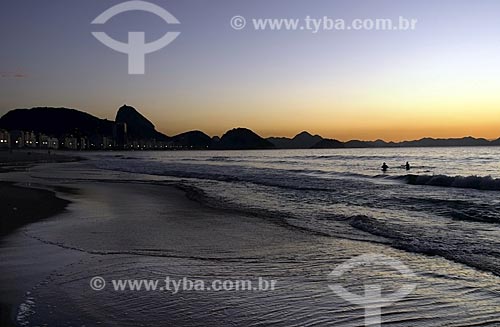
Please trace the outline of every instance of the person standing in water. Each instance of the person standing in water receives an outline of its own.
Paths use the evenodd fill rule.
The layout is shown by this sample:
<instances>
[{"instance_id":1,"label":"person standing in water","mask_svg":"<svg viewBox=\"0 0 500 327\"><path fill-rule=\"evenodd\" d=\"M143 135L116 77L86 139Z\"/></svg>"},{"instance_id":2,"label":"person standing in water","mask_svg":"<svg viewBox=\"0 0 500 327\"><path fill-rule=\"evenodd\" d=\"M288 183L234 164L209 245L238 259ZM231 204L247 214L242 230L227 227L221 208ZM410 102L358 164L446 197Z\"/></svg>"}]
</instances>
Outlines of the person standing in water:
<instances>
[{"instance_id":1,"label":"person standing in water","mask_svg":"<svg viewBox=\"0 0 500 327\"><path fill-rule=\"evenodd\" d=\"M384 162L381 168L382 168L382 171L386 172L387 171L389 167L386 163L387 162Z\"/></svg>"},{"instance_id":2,"label":"person standing in water","mask_svg":"<svg viewBox=\"0 0 500 327\"><path fill-rule=\"evenodd\" d=\"M408 172L411 168L410 163L409 165L409 161L408 163L407 161L405 167Z\"/></svg>"}]
</instances>

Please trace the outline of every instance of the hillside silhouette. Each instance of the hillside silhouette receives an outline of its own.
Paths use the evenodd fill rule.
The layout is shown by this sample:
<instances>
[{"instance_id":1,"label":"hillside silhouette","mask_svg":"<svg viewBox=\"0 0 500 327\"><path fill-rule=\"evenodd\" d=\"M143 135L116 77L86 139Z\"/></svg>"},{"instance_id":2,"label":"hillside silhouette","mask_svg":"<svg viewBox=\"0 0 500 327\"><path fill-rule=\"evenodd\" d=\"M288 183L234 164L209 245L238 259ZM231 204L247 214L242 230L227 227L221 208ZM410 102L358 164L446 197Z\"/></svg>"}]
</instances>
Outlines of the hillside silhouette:
<instances>
[{"instance_id":1,"label":"hillside silhouette","mask_svg":"<svg viewBox=\"0 0 500 327\"><path fill-rule=\"evenodd\" d=\"M213 148L218 149L244 150L249 149L271 149L276 147L272 143L265 139L264 139L252 131L248 129L244 128L237 128L229 131L224 134L221 138L219 142L213 144Z\"/></svg>"},{"instance_id":2,"label":"hillside silhouette","mask_svg":"<svg viewBox=\"0 0 500 327\"><path fill-rule=\"evenodd\" d=\"M307 149L312 147L324 139L318 135L312 135L305 131L303 131L292 138L280 137L271 137L266 139L275 145L275 147L285 149Z\"/></svg>"},{"instance_id":3,"label":"hillside silhouette","mask_svg":"<svg viewBox=\"0 0 500 327\"><path fill-rule=\"evenodd\" d=\"M30 109L18 109L10 111L0 118L0 128L8 130L16 130L31 131L60 137L66 134L81 135L90 135L97 134L109 137L113 135L113 130L114 122L107 120L98 118L87 113L73 109L63 108L56 108L38 107Z\"/></svg>"},{"instance_id":4,"label":"hillside silhouette","mask_svg":"<svg viewBox=\"0 0 500 327\"><path fill-rule=\"evenodd\" d=\"M149 140L164 142L175 148L198 149L239 150L256 149L319 149L342 148L371 148L394 147L446 147L469 146L500 146L500 138L492 141L481 138L468 137L443 139L425 138L417 140L397 142L388 142L381 140L371 141L353 140L344 142L333 139L329 139L303 131L292 138L276 137L263 138L247 128L236 128L227 132L221 137L215 136L211 137L203 132L198 130L185 132L174 136L168 136L156 130L154 124L133 107L125 105L118 109L116 116L116 121L101 119L90 114L75 109L46 107L37 107L30 109L13 109L0 118L0 129L9 130L30 131L56 137L63 137L67 135L92 137L97 136L113 137L114 131L117 124L126 124L128 141Z\"/></svg>"},{"instance_id":5,"label":"hillside silhouette","mask_svg":"<svg viewBox=\"0 0 500 327\"><path fill-rule=\"evenodd\" d=\"M134 108L130 106L125 105L120 107L117 113L115 121L118 123L127 123L127 129L128 137L132 139L153 139L161 141L166 141L170 138L156 130L154 124L141 114Z\"/></svg>"}]
</instances>

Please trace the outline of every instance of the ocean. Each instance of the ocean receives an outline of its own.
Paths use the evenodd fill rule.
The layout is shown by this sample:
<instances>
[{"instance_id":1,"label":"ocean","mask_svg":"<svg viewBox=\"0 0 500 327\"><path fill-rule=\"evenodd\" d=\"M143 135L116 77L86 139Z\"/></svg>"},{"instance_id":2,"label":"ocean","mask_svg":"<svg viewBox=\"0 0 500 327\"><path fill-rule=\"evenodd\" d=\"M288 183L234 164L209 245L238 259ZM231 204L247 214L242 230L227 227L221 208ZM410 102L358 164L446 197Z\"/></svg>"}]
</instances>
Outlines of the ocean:
<instances>
[{"instance_id":1,"label":"ocean","mask_svg":"<svg viewBox=\"0 0 500 327\"><path fill-rule=\"evenodd\" d=\"M99 168L159 176L167 176L188 179L188 184L202 191L204 201L211 206L237 209L242 211L275 217L292 226L339 238L371 240L382 236L384 243L412 252L436 255L500 275L500 154L500 147L471 147L464 148L341 149L325 150L239 151L214 152L210 151L162 152L131 152L113 157L108 155L97 155ZM385 174L380 168L385 161L390 168ZM404 166L408 161L412 169L408 172Z\"/></svg>"},{"instance_id":2,"label":"ocean","mask_svg":"<svg viewBox=\"0 0 500 327\"><path fill-rule=\"evenodd\" d=\"M500 326L500 148L484 148L426 148L236 151L109 152L84 153L87 161L33 168L30 173L32 183L61 186L74 191L57 193L72 202L67 211L55 218L28 226L6 240L0 250L0 258L9 258L1 267L10 282L20 277L19 258L36 255L31 268L44 276L48 260L51 272L26 294L16 319L21 326L55 325L65 326L102 324L108 326L268 326L365 326L364 308L338 296L328 286L335 282L360 295L366 285L379 284L385 292L392 292L408 281L417 287L411 294L382 309L382 326ZM87 284L93 276L114 279L195 278L204 280L268 278L277 281L276 290L265 292L186 291L177 293L92 291ZM339 279L332 279L330 273L346 261L364 255L382 255L399 260L414 273L406 277L386 266L355 267ZM165 185L177 187L187 194L188 198L166 191ZM385 173L380 168L384 161L390 168ZM408 172L404 166L407 160L413 168ZM54 245L65 253L54 253Z\"/></svg>"}]
</instances>

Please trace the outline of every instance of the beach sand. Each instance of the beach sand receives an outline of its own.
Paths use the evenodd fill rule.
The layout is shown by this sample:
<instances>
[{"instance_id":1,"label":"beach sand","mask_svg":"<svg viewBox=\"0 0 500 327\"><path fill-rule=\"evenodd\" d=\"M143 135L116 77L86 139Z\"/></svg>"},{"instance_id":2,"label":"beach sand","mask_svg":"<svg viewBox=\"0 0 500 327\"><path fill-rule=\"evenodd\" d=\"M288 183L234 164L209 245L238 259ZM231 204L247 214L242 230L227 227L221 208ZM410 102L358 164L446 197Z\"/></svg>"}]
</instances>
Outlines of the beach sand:
<instances>
[{"instance_id":1,"label":"beach sand","mask_svg":"<svg viewBox=\"0 0 500 327\"><path fill-rule=\"evenodd\" d=\"M257 219L236 214L229 215L220 211L208 208L187 198L183 191L171 186L112 183L83 183L75 187L79 189L67 211L47 221L36 223L4 240L4 246L0 252L0 257L5 258L0 279L2 298L9 298L8 305L20 308L18 312L10 311L10 317L17 316L18 323L30 321L29 325L52 325L51 316L56 315L57 319L67 321L66 325L92 324L98 322L108 326L122 326L127 323L120 316L120 294L116 292L96 292L89 289L88 282L93 275L120 278L132 278L142 271L151 269L162 272L161 280L168 275L194 275L203 278L232 261L258 261L268 256L275 257L284 251L294 253L305 244L311 244L306 235ZM159 299L157 295L150 293L129 299L139 307L149 304L154 306L156 302L177 306L182 303L191 306L183 300L167 301ZM160 320L168 321L169 317L158 317L164 312L160 307L152 310L152 315L148 325L158 325ZM133 308L129 308L129 318L137 323L146 318ZM31 299L36 299L36 315L29 316ZM28 193L38 191L19 188L15 191ZM49 281L52 286L48 289L40 288ZM104 315L101 309L107 306L109 315ZM31 294L26 296L27 288ZM75 311L75 304L80 308Z\"/></svg>"},{"instance_id":2,"label":"beach sand","mask_svg":"<svg viewBox=\"0 0 500 327\"><path fill-rule=\"evenodd\" d=\"M0 182L0 238L4 237L19 228L26 225L55 215L62 212L66 207L69 202L55 196L55 192L39 189L17 186L10 182ZM42 163L51 163L74 162L80 160L79 157L49 153L44 151L23 151L0 151L0 181L2 178L2 173L6 173L25 170L34 165ZM0 322L1 326L11 326L11 306L4 303L6 301L0 301Z\"/></svg>"},{"instance_id":3,"label":"beach sand","mask_svg":"<svg viewBox=\"0 0 500 327\"><path fill-rule=\"evenodd\" d=\"M0 237L4 236L25 225L50 217L63 211L66 206L68 201L57 198L54 192L15 186L9 183L0 182ZM11 320L10 318L11 306L0 300L0 326L10 326Z\"/></svg>"},{"instance_id":4,"label":"beach sand","mask_svg":"<svg viewBox=\"0 0 500 327\"><path fill-rule=\"evenodd\" d=\"M300 244L304 239L278 226L236 214L229 216L224 212L209 208L189 199L183 191L173 186L136 183L96 182L73 184L52 182L43 184L31 175L38 170L51 175L52 167L40 164L78 161L74 157L18 152L11 154L3 152L0 155L4 182L0 182L1 241L0 308L1 326L44 324L53 325L54 321L46 320L55 312L69 320L69 324L103 322L107 325L120 325L124 321L97 315L100 298L108 297L88 289L88 276L77 286L82 289L67 298L64 290L51 289L50 294L39 295L37 306L47 303L53 306L50 312L38 307L36 317L29 317L32 293L37 294L38 286L54 278L58 271L66 271L85 262L83 272L93 271L97 275L110 274L109 262L122 261L120 271L134 270L138 260L144 256L164 265L165 260L191 260L215 261L249 257L282 251L284 245ZM88 316L66 304L82 301L81 297L73 298L77 293L92 296L96 314Z\"/></svg>"},{"instance_id":5,"label":"beach sand","mask_svg":"<svg viewBox=\"0 0 500 327\"><path fill-rule=\"evenodd\" d=\"M0 203L0 236L5 235L24 225L38 221L42 219L47 218L62 212L68 203L68 201L57 198L54 192L17 186L11 184L6 182L0 182L0 197L2 200Z\"/></svg>"},{"instance_id":6,"label":"beach sand","mask_svg":"<svg viewBox=\"0 0 500 327\"><path fill-rule=\"evenodd\" d=\"M5 235L22 226L54 215L61 212L69 202L56 197L54 192L43 190L18 186L11 182L3 182L6 173L20 171L24 171L37 164L50 163L76 162L83 159L75 156L56 154L38 150L36 151L18 150L13 152L5 151L0 151L0 197L2 200L0 203L0 236Z\"/></svg>"}]
</instances>

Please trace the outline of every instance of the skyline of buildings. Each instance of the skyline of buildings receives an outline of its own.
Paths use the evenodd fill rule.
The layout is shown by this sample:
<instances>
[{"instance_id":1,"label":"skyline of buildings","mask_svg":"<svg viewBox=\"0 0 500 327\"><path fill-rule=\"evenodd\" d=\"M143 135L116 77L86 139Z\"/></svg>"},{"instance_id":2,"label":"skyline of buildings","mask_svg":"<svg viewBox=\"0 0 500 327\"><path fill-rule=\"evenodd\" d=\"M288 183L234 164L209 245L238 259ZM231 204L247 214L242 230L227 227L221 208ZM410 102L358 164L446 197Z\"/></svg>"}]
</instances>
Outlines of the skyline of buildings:
<instances>
[{"instance_id":1,"label":"skyline of buildings","mask_svg":"<svg viewBox=\"0 0 500 327\"><path fill-rule=\"evenodd\" d=\"M112 137L100 135L80 136L76 136L72 134L68 134L58 137L32 131L10 130L0 129L0 149L36 149L59 150L73 150L77 151L90 150L136 150L153 149L157 150L168 149L176 149L180 147L170 142L158 141L154 139L139 139L129 140L127 133L127 125L124 123L116 123Z\"/></svg>"}]
</instances>

